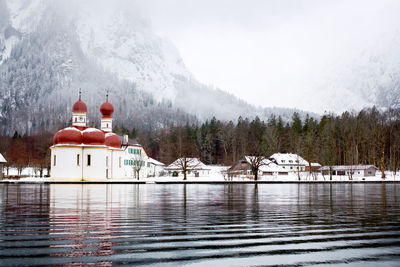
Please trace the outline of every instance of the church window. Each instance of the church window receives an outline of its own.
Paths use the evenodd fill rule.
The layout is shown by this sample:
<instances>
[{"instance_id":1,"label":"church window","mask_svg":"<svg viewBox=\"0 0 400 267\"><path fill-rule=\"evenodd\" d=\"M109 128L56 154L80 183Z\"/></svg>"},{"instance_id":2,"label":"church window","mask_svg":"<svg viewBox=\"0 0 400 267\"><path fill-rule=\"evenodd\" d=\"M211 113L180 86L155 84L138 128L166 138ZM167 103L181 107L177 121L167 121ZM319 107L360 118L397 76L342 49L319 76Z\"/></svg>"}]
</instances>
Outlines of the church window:
<instances>
[{"instance_id":1,"label":"church window","mask_svg":"<svg viewBox=\"0 0 400 267\"><path fill-rule=\"evenodd\" d=\"M56 155L54 155L53 160L53 165L56 166Z\"/></svg>"},{"instance_id":2,"label":"church window","mask_svg":"<svg viewBox=\"0 0 400 267\"><path fill-rule=\"evenodd\" d=\"M121 168L122 162L122 160L120 156L119 158L119 168Z\"/></svg>"},{"instance_id":3,"label":"church window","mask_svg":"<svg viewBox=\"0 0 400 267\"><path fill-rule=\"evenodd\" d=\"M110 166L109 165L108 160L109 162L109 157L107 155L106 157L106 167Z\"/></svg>"},{"instance_id":4,"label":"church window","mask_svg":"<svg viewBox=\"0 0 400 267\"><path fill-rule=\"evenodd\" d=\"M77 117L75 117L75 122L77 122Z\"/></svg>"},{"instance_id":5,"label":"church window","mask_svg":"<svg viewBox=\"0 0 400 267\"><path fill-rule=\"evenodd\" d=\"M87 166L91 166L91 155L89 155L91 154L87 155Z\"/></svg>"},{"instance_id":6,"label":"church window","mask_svg":"<svg viewBox=\"0 0 400 267\"><path fill-rule=\"evenodd\" d=\"M78 165L76 166L80 166L80 154L77 154L76 160L77 160L76 164Z\"/></svg>"}]
</instances>

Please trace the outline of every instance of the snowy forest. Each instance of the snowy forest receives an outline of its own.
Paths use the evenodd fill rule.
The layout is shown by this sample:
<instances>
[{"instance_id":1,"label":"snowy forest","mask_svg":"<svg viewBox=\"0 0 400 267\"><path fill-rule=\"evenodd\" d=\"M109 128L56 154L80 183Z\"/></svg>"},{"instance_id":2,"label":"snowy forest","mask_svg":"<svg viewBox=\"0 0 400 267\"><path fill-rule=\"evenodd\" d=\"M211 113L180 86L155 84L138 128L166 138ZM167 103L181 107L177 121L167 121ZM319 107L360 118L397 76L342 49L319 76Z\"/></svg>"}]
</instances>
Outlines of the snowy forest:
<instances>
[{"instance_id":1,"label":"snowy forest","mask_svg":"<svg viewBox=\"0 0 400 267\"><path fill-rule=\"evenodd\" d=\"M221 121L214 118L203 123L172 124L168 126L157 128L127 128L121 124L114 127L114 132L128 135L143 145L148 155L166 164L173 162L179 156L198 157L206 164L217 164L230 165L245 155L262 155L267 157L276 152L286 152L297 153L310 162L318 162L323 165L372 164L384 170L398 171L400 163L400 109L390 109L382 112L375 108L368 108L357 113L346 112L340 115L329 114L323 116L318 120L308 116L302 120L298 113L294 113L290 122L285 122L279 117L273 115L266 121L261 120L257 117L253 119L239 117L237 121ZM49 168L50 156L49 148L52 144L53 133L47 132L32 136L20 136L17 131L13 136L0 136L0 151L8 160L7 166L12 166L21 170L25 167L30 166L36 169L41 173L44 168Z\"/></svg>"}]
</instances>

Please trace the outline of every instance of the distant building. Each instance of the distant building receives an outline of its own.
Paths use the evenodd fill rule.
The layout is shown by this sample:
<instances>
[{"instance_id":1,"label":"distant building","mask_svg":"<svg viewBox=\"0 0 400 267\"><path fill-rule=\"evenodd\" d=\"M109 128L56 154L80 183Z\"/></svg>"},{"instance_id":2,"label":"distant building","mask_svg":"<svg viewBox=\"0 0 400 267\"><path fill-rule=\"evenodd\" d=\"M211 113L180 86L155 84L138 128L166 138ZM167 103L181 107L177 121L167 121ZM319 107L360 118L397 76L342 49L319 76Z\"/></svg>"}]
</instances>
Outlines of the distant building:
<instances>
[{"instance_id":1,"label":"distant building","mask_svg":"<svg viewBox=\"0 0 400 267\"><path fill-rule=\"evenodd\" d=\"M183 172L182 165L181 163L186 160L188 168L187 175L188 177L192 177L209 176L210 174L211 168L208 167L202 162L197 158L178 158L178 159L166 167L165 166L165 171L167 171L169 175L173 175L171 176L182 174Z\"/></svg>"},{"instance_id":2,"label":"distant building","mask_svg":"<svg viewBox=\"0 0 400 267\"><path fill-rule=\"evenodd\" d=\"M156 160L152 158L148 158L147 163L147 167L149 170L148 176L154 177L157 176L161 176L164 174L165 164Z\"/></svg>"},{"instance_id":3,"label":"distant building","mask_svg":"<svg viewBox=\"0 0 400 267\"><path fill-rule=\"evenodd\" d=\"M113 105L107 101L100 106L101 118L101 129L87 126L87 105L80 99L73 105L72 112L72 125L59 131L54 135L53 144L50 148L51 150L51 181L79 181L83 180L94 181L105 181L111 179L136 179L138 174L140 178L147 177L148 173L147 163L148 157L145 151L141 145L131 141L126 137L121 137L112 132L112 115L114 111Z\"/></svg>"},{"instance_id":4,"label":"distant building","mask_svg":"<svg viewBox=\"0 0 400 267\"><path fill-rule=\"evenodd\" d=\"M300 156L296 154L286 153L275 153L269 157L269 161L270 160L276 164L284 169L290 171L288 172L301 171L305 171L307 166L310 164Z\"/></svg>"},{"instance_id":5,"label":"distant building","mask_svg":"<svg viewBox=\"0 0 400 267\"><path fill-rule=\"evenodd\" d=\"M0 154L0 180L4 179L3 178L3 167L5 163L7 163L6 159L5 159L1 153Z\"/></svg>"},{"instance_id":6,"label":"distant building","mask_svg":"<svg viewBox=\"0 0 400 267\"><path fill-rule=\"evenodd\" d=\"M245 156L233 164L227 171L228 176L232 178L235 177L251 176L254 175L252 170L251 161L252 156ZM258 174L261 178L261 176L284 175L288 175L288 170L279 166L275 163L268 159L264 159L261 166L259 167Z\"/></svg>"},{"instance_id":7,"label":"distant building","mask_svg":"<svg viewBox=\"0 0 400 267\"><path fill-rule=\"evenodd\" d=\"M347 175L345 176L360 177L366 177L375 176L376 174L377 167L373 165L337 165L333 166L324 166L319 169L319 171L321 171L323 175L329 175L330 169L332 169L332 175L343 176Z\"/></svg>"}]
</instances>

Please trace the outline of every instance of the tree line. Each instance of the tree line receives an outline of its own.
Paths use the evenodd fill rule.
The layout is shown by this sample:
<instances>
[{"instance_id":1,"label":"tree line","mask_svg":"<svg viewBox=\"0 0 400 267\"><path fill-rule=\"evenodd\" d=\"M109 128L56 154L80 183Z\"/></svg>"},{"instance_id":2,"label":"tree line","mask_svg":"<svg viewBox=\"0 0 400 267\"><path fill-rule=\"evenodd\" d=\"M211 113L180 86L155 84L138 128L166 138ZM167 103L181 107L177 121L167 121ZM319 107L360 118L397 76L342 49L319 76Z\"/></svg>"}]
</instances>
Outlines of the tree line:
<instances>
[{"instance_id":1,"label":"tree line","mask_svg":"<svg viewBox=\"0 0 400 267\"><path fill-rule=\"evenodd\" d=\"M0 153L6 158L7 162L5 166L5 174L9 177L9 167L13 167L17 169L18 173L17 175L20 176L24 168L29 167L33 167L38 176L43 177L45 169L50 170L50 151L49 147L53 144L53 133L48 132L44 132L38 135L29 136L27 135L22 136L16 131L13 136L0 136Z\"/></svg>"},{"instance_id":2,"label":"tree line","mask_svg":"<svg viewBox=\"0 0 400 267\"><path fill-rule=\"evenodd\" d=\"M310 162L317 162L325 166L340 165L373 164L383 171L388 170L397 171L400 164L400 109L390 109L381 111L374 107L355 112L345 112L341 115L327 114L318 119L308 116L302 120L296 111L289 122L285 122L279 117L273 115L266 121L261 120L257 117L253 119L239 117L237 121L222 121L215 118L201 123L176 123L161 127L152 127L127 129L122 125L114 126L114 132L121 134L127 134L141 143L149 156L167 164L171 163L180 157L197 157L206 164L216 164L231 165L245 155L260 156L267 157L276 152L298 154ZM0 151L8 161L7 166L16 167L20 173L23 168L28 166L36 168L41 175L43 170L50 167L50 152L49 148L52 144L53 133L45 132L39 135L31 136L20 136L17 132L12 136L0 136Z\"/></svg>"},{"instance_id":3,"label":"tree line","mask_svg":"<svg viewBox=\"0 0 400 267\"><path fill-rule=\"evenodd\" d=\"M257 117L251 120L239 117L237 121L221 121L214 118L203 123L181 124L173 125L160 129L142 131L134 129L130 131L144 146L149 155L167 164L182 156L189 157L199 157L205 164L218 164L231 165L245 155L260 156L267 157L277 152L298 154L309 162L317 162L325 166L342 165L370 164L379 167L383 172L387 169L395 171L399 168L400 160L400 109L390 109L381 111L373 107L356 112L345 112L341 115L327 114L318 119L308 116L302 120L297 112L293 114L291 121L285 122L279 117L273 115L266 121L261 120Z\"/></svg>"}]
</instances>

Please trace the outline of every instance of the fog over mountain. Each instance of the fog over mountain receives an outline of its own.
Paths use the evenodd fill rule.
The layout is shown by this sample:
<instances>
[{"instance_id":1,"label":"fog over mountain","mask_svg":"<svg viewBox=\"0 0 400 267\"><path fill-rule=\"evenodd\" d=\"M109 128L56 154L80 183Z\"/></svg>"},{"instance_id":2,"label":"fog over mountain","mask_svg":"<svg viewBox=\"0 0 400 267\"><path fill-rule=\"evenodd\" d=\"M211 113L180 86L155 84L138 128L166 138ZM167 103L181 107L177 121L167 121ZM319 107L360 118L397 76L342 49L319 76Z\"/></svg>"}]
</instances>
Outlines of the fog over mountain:
<instances>
[{"instance_id":1,"label":"fog over mountain","mask_svg":"<svg viewBox=\"0 0 400 267\"><path fill-rule=\"evenodd\" d=\"M130 127L157 127L173 123L208 119L214 116L223 120L236 120L240 116L252 118L258 116L265 120L272 114L280 115L286 120L291 119L294 108L259 107L244 102L249 98L258 98L267 103L282 92L277 88L268 95L255 93L251 89L256 81L251 79L242 89L243 100L226 91L202 83L186 66L178 50L170 40L155 33L148 12L143 12L144 2L123 0L109 1L85 0L0 0L0 133L11 134L16 130L25 133L34 133L44 129L55 130L70 119L70 109L78 94L79 88L82 88L84 101L88 104L90 121L93 125L99 121L99 106L105 99L106 91L110 91L110 100L116 107L115 118L117 123ZM393 57L388 57L386 48L382 50L376 49L375 55L368 53L344 72L331 71L319 86L325 89L300 94L299 101L303 98L310 103L310 110L317 110L314 105L322 104L326 101L337 103L338 109L357 108L364 105L399 106L398 68L399 40L395 39L393 43ZM215 62L209 61L210 68ZM299 111L303 117L306 112Z\"/></svg>"},{"instance_id":2,"label":"fog over mountain","mask_svg":"<svg viewBox=\"0 0 400 267\"><path fill-rule=\"evenodd\" d=\"M265 106L275 105L289 107L295 107L322 113L326 111L340 112L375 105L384 106L388 105L386 92L398 92L395 75L399 72L400 42L400 2L396 0L267 0L218 0L187 1L177 0L148 0L143 1L147 7L155 30L158 34L169 36L176 45L190 70L203 82L216 85L254 104Z\"/></svg>"},{"instance_id":3,"label":"fog over mountain","mask_svg":"<svg viewBox=\"0 0 400 267\"><path fill-rule=\"evenodd\" d=\"M0 0L0 75L1 133L11 134L16 130L29 133L36 132L41 129L56 129L60 123L70 120L70 108L77 97L79 88L83 89L83 97L89 108L89 117L92 123L97 123L99 119L98 107L105 98L106 91L110 90L110 99L116 106L115 116L117 123L132 127L156 127L172 123L207 119L215 116L220 119L235 120L240 116L250 117L259 116L266 119L273 112L289 120L294 110L278 108L260 108L250 105L228 93L204 85L197 81L184 64L177 50L169 40L161 38L153 33L148 19L142 15L141 8L129 1L82 1Z\"/></svg>"}]
</instances>

